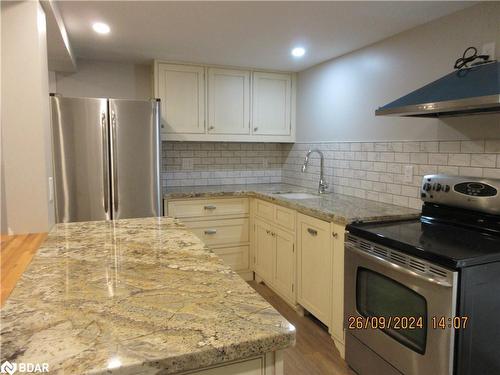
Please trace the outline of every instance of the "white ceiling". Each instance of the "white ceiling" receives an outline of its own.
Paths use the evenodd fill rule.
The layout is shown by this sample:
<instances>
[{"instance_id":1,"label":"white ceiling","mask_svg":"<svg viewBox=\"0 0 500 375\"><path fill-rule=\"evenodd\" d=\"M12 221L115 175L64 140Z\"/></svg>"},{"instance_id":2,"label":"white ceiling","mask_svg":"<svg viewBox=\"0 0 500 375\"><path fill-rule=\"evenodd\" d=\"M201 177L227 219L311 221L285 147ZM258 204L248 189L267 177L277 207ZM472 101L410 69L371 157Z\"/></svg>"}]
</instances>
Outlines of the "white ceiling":
<instances>
[{"instance_id":1,"label":"white ceiling","mask_svg":"<svg viewBox=\"0 0 500 375\"><path fill-rule=\"evenodd\" d=\"M392 2L177 2L159 1L155 2L135 1L63 1L58 3L73 49L78 57L115 61L145 62L155 58L214 64L257 67L270 69L299 71L323 61L336 57L469 6L475 2L446 1ZM94 33L91 26L96 21L107 22L111 28L111 33L105 36ZM291 47L299 45L305 47L308 51L302 59L293 59L290 54Z\"/></svg>"}]
</instances>

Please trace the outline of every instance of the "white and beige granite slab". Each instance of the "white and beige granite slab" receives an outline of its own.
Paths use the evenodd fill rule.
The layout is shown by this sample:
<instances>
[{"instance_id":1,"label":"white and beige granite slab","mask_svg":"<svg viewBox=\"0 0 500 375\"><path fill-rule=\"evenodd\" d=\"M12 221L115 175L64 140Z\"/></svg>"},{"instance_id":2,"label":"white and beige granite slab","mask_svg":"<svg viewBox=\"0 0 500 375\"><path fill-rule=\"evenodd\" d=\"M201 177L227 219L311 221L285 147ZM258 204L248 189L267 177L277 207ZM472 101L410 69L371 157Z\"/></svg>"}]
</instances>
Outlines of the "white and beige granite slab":
<instances>
[{"instance_id":1,"label":"white and beige granite slab","mask_svg":"<svg viewBox=\"0 0 500 375\"><path fill-rule=\"evenodd\" d=\"M243 358L247 358L282 349L294 344L296 329L202 243L197 237L178 221L170 218L145 218L111 221L87 222L56 225L22 277L1 311L1 361L49 363L50 374L91 374L170 374Z\"/></svg>"},{"instance_id":2,"label":"white and beige granite slab","mask_svg":"<svg viewBox=\"0 0 500 375\"><path fill-rule=\"evenodd\" d=\"M220 185L185 187L170 187L165 190L164 199L206 198L240 196L254 197L272 202L320 219L344 225L357 221L375 221L412 219L418 217L421 212L413 209L335 193L318 194L316 198L308 199L288 199L276 193L281 192L299 192L316 193L309 189L292 185L279 184Z\"/></svg>"}]
</instances>

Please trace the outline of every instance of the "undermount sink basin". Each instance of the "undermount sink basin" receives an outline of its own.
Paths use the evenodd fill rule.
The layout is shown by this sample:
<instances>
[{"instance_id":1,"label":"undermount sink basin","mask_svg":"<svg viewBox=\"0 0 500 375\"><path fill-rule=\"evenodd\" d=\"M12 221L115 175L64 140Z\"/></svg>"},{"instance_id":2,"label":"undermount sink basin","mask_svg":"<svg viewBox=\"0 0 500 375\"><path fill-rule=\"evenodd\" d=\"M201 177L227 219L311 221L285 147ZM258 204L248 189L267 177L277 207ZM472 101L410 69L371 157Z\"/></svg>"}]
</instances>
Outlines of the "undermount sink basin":
<instances>
[{"instance_id":1,"label":"undermount sink basin","mask_svg":"<svg viewBox=\"0 0 500 375\"><path fill-rule=\"evenodd\" d=\"M290 192L286 193L274 193L284 198L289 199L315 199L319 198L319 196L307 193L299 192Z\"/></svg>"}]
</instances>

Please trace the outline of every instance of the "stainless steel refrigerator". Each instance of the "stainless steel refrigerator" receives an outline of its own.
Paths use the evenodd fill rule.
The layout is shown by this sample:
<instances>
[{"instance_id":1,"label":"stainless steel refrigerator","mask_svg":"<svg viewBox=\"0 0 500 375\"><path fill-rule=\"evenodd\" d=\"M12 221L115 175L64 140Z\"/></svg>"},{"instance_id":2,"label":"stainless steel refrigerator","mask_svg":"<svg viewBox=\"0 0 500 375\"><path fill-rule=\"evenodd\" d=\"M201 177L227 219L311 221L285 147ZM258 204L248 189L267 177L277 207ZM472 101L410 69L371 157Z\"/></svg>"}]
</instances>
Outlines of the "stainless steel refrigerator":
<instances>
[{"instance_id":1,"label":"stainless steel refrigerator","mask_svg":"<svg viewBox=\"0 0 500 375\"><path fill-rule=\"evenodd\" d=\"M72 98L51 94L55 206L57 222L68 222L117 219L126 218L160 216L162 212L160 189L160 125L159 100L144 101L98 98Z\"/></svg>"}]
</instances>

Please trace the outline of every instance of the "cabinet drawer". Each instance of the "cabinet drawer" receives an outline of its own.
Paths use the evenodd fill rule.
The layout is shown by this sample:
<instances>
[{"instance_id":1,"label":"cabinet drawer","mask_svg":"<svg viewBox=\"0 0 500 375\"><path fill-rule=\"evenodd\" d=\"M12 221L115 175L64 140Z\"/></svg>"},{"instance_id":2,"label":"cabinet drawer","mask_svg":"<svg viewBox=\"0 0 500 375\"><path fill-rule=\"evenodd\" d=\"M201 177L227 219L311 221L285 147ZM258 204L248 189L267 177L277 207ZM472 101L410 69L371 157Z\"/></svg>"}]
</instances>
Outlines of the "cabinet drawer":
<instances>
[{"instance_id":1,"label":"cabinet drawer","mask_svg":"<svg viewBox=\"0 0 500 375\"><path fill-rule=\"evenodd\" d=\"M218 256L222 258L224 262L228 265L235 271L248 270L249 266L249 246L247 245L245 246L238 246L222 248L214 248L213 250Z\"/></svg>"},{"instance_id":2,"label":"cabinet drawer","mask_svg":"<svg viewBox=\"0 0 500 375\"><path fill-rule=\"evenodd\" d=\"M295 223L296 215L295 211L263 200L256 200L255 205L255 215L259 217L263 218L275 224L291 231L295 231Z\"/></svg>"},{"instance_id":3,"label":"cabinet drawer","mask_svg":"<svg viewBox=\"0 0 500 375\"><path fill-rule=\"evenodd\" d=\"M249 213L248 198L228 198L224 199L194 199L174 201L168 201L168 216L171 216L179 218L204 217L227 215L245 215Z\"/></svg>"},{"instance_id":4,"label":"cabinet drawer","mask_svg":"<svg viewBox=\"0 0 500 375\"><path fill-rule=\"evenodd\" d=\"M190 222L184 223L207 245L213 247L220 245L245 243L249 241L249 219L224 219L222 220L213 220Z\"/></svg>"},{"instance_id":5,"label":"cabinet drawer","mask_svg":"<svg viewBox=\"0 0 500 375\"><path fill-rule=\"evenodd\" d=\"M255 202L255 215L271 221L274 220L274 211L275 209L274 204L261 200L257 199Z\"/></svg>"},{"instance_id":6,"label":"cabinet drawer","mask_svg":"<svg viewBox=\"0 0 500 375\"><path fill-rule=\"evenodd\" d=\"M280 206L276 206L275 215L275 220L278 225L282 226L287 229L294 231L295 229L295 224L296 214L294 210L288 209Z\"/></svg>"}]
</instances>

